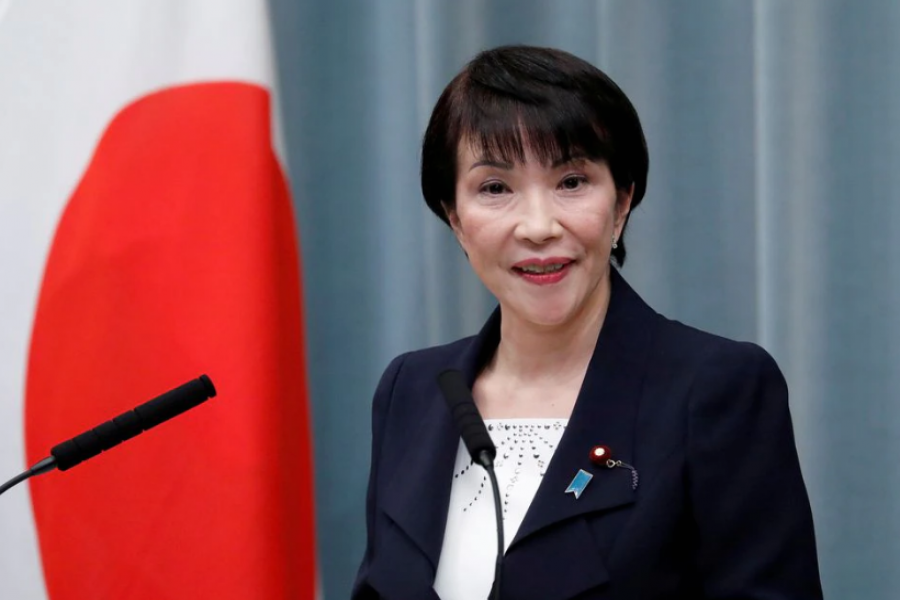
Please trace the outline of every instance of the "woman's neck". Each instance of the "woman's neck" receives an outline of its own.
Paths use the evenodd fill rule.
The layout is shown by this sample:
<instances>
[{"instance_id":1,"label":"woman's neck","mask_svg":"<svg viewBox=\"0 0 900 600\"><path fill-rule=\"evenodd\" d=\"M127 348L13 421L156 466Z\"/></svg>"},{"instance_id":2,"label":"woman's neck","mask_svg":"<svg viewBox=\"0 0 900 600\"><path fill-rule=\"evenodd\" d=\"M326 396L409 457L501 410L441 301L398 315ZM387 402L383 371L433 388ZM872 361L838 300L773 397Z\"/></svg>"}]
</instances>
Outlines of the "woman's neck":
<instances>
[{"instance_id":1,"label":"woman's neck","mask_svg":"<svg viewBox=\"0 0 900 600\"><path fill-rule=\"evenodd\" d=\"M523 382L534 382L551 379L565 379L571 376L581 376L587 367L594 350L599 333L604 321L609 303L611 286L608 277L600 285L591 301L586 303L572 319L565 323L551 327L525 322L514 315L504 315L501 324L501 340L489 369Z\"/></svg>"}]
</instances>

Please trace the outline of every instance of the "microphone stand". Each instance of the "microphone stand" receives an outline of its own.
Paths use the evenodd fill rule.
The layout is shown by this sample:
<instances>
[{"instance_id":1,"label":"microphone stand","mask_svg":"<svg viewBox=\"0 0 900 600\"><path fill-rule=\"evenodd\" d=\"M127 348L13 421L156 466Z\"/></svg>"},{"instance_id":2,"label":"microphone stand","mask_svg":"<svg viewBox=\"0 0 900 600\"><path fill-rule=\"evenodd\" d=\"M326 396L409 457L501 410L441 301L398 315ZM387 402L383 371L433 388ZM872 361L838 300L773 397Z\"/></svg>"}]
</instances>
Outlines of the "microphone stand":
<instances>
[{"instance_id":1,"label":"microphone stand","mask_svg":"<svg viewBox=\"0 0 900 600\"><path fill-rule=\"evenodd\" d=\"M502 561L505 549L504 536L503 519L501 507L501 502L498 483L491 455L486 451L482 451L479 455L480 463L487 471L490 481L494 500L495 516L497 532L497 540L498 546L495 564L495 573L494 584L491 593L491 600L500 600Z\"/></svg>"},{"instance_id":2,"label":"microphone stand","mask_svg":"<svg viewBox=\"0 0 900 600\"><path fill-rule=\"evenodd\" d=\"M500 598L502 563L505 548L502 511L499 489L493 462L496 455L496 448L489 434L462 373L454 369L449 369L442 372L437 379L438 385L447 402L453 420L459 429L461 437L473 461L483 467L489 475L493 494L496 520L498 548L495 566L495 577L490 599L496 600Z\"/></svg>"},{"instance_id":3,"label":"microphone stand","mask_svg":"<svg viewBox=\"0 0 900 600\"><path fill-rule=\"evenodd\" d=\"M0 486L0 495L18 484L30 478L47 472L56 468L56 459L52 455L43 459L34 465L29 469L18 475Z\"/></svg>"}]
</instances>

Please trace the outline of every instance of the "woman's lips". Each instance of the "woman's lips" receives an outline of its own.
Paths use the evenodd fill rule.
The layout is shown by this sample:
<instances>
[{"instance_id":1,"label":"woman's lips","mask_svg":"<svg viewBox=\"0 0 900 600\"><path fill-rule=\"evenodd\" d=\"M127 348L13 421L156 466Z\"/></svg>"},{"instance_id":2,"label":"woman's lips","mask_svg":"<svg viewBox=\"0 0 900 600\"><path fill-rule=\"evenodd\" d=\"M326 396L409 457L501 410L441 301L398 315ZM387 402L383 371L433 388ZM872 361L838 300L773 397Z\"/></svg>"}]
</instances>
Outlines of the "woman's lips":
<instances>
[{"instance_id":1,"label":"woman's lips","mask_svg":"<svg viewBox=\"0 0 900 600\"><path fill-rule=\"evenodd\" d=\"M515 265L512 269L515 274L530 283L538 285L549 285L557 283L566 277L571 268L573 261L548 261L524 261ZM539 272L528 271L522 268L531 265L539 266L545 268L556 265L561 266L551 271Z\"/></svg>"}]
</instances>

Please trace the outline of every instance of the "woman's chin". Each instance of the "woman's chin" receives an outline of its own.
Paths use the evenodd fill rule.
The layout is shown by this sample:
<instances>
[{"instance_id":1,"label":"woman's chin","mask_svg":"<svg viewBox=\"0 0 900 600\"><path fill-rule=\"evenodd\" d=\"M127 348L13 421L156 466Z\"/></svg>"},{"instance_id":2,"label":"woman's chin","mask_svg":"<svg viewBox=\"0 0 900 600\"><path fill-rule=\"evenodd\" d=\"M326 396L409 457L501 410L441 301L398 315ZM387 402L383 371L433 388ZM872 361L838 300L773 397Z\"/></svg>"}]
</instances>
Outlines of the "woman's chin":
<instances>
[{"instance_id":1,"label":"woman's chin","mask_svg":"<svg viewBox=\"0 0 900 600\"><path fill-rule=\"evenodd\" d=\"M574 313L573 307L567 305L538 303L536 304L516 307L513 309L516 315L525 323L544 328L550 328L559 327L567 324L572 320Z\"/></svg>"}]
</instances>

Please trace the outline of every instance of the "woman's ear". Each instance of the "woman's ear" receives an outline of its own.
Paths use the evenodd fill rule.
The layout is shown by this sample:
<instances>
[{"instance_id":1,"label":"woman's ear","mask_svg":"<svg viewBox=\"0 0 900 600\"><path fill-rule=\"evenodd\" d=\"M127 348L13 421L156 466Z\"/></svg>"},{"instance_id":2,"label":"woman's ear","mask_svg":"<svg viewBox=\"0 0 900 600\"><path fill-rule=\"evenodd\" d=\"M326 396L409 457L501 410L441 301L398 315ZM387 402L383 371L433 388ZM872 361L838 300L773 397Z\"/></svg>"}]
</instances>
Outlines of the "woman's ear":
<instances>
[{"instance_id":1,"label":"woman's ear","mask_svg":"<svg viewBox=\"0 0 900 600\"><path fill-rule=\"evenodd\" d=\"M459 244L468 259L468 253L466 249L465 239L465 235L457 212L446 204L442 202L442 206L450 226Z\"/></svg>"},{"instance_id":2,"label":"woman's ear","mask_svg":"<svg viewBox=\"0 0 900 600\"><path fill-rule=\"evenodd\" d=\"M618 189L615 211L615 223L616 237L620 237L630 211L633 196L635 188L634 182L626 189Z\"/></svg>"},{"instance_id":3,"label":"woman's ear","mask_svg":"<svg viewBox=\"0 0 900 600\"><path fill-rule=\"evenodd\" d=\"M459 238L462 230L458 215L455 209L442 202L441 204L447 218L449 224L455 235Z\"/></svg>"}]
</instances>

